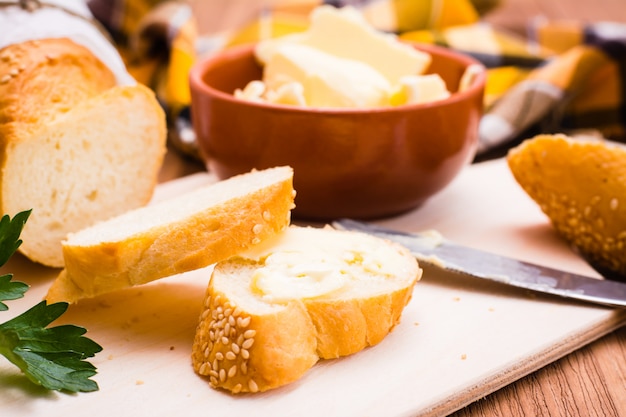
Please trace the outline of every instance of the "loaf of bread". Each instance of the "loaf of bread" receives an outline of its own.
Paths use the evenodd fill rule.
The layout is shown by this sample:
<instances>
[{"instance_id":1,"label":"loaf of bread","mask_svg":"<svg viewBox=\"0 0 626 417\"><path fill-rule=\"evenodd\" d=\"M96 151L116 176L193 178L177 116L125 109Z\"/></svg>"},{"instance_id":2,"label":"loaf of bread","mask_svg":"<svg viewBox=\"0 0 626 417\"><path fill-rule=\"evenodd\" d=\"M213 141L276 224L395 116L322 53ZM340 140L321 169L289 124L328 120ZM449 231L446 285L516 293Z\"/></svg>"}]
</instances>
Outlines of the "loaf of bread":
<instances>
[{"instance_id":1,"label":"loaf of bread","mask_svg":"<svg viewBox=\"0 0 626 417\"><path fill-rule=\"evenodd\" d=\"M42 39L11 45L0 51L0 211L12 215L32 208L32 213L22 233L23 243L18 249L31 260L53 267L63 267L61 243L68 233L79 230L99 221L147 204L152 196L165 152L166 130L164 113L151 90L142 86L117 86L114 74L88 50L68 39Z\"/></svg>"},{"instance_id":2,"label":"loaf of bread","mask_svg":"<svg viewBox=\"0 0 626 417\"><path fill-rule=\"evenodd\" d=\"M259 243L283 230L290 223L290 212L294 205L293 172L290 167L278 167L261 171L254 171L211 184L176 197L130 211L69 235L62 245L65 267L49 289L46 299L50 303L59 301L72 302L204 267L228 258Z\"/></svg>"},{"instance_id":3,"label":"loaf of bread","mask_svg":"<svg viewBox=\"0 0 626 417\"><path fill-rule=\"evenodd\" d=\"M420 279L422 271L414 257L403 247L369 235L332 229L290 226L286 230L251 250L217 264L214 268L207 291L192 350L192 365L198 374L207 377L210 385L235 393L266 391L292 382L303 376L318 360L334 358L352 354L378 343L399 323L402 311L411 298L414 284Z\"/></svg>"},{"instance_id":4,"label":"loaf of bread","mask_svg":"<svg viewBox=\"0 0 626 417\"><path fill-rule=\"evenodd\" d=\"M524 142L508 153L508 164L515 178L532 199L538 204L560 234L593 265L601 271L626 277L626 149L620 145L601 140L572 139L563 135L540 135Z\"/></svg>"}]
</instances>

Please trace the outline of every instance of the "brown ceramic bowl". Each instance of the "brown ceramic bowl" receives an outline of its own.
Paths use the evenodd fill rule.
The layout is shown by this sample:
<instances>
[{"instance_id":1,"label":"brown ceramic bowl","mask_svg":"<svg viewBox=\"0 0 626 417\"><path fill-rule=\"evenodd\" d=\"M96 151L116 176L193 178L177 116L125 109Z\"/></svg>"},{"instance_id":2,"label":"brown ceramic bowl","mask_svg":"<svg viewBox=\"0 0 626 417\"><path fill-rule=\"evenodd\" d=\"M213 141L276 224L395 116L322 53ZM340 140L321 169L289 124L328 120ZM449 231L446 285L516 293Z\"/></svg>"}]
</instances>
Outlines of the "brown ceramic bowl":
<instances>
[{"instance_id":1,"label":"brown ceramic bowl","mask_svg":"<svg viewBox=\"0 0 626 417\"><path fill-rule=\"evenodd\" d=\"M482 112L485 75L481 73L466 91L452 94L448 99L432 103L360 110L305 108L284 105L262 104L235 99L232 93L252 80L262 79L262 69L254 59L252 46L240 46L225 50L196 64L189 75L192 98L192 118L201 153L209 169L221 179L252 170L284 165L292 166L294 170L294 186L297 192L294 216L301 219L324 220L346 217L365 219L395 215L415 208L446 186L475 155L478 125ZM433 59L429 72L437 72L446 82L449 90L455 92L465 69L471 64L478 64L475 60L440 47L415 45L419 49L430 53Z\"/></svg>"}]
</instances>

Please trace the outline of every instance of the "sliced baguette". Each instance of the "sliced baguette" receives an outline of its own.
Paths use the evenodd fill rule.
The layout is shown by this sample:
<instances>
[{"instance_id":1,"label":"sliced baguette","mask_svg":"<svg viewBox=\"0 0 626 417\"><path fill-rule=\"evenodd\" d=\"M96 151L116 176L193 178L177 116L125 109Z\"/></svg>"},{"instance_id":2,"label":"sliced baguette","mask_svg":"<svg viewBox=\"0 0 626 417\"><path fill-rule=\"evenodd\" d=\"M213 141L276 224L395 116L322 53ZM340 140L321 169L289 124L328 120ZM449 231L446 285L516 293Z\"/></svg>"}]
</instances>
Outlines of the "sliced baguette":
<instances>
[{"instance_id":1,"label":"sliced baguette","mask_svg":"<svg viewBox=\"0 0 626 417\"><path fill-rule=\"evenodd\" d=\"M379 342L399 323L402 311L411 298L414 284L420 279L422 271L414 257L403 247L368 235L352 232L291 226L282 233L266 241L251 251L219 263L215 267L205 296L204 305L193 345L192 364L197 373L208 378L210 385L235 393L265 391L290 383L301 377L320 359L329 359L352 354Z\"/></svg>"},{"instance_id":2,"label":"sliced baguette","mask_svg":"<svg viewBox=\"0 0 626 417\"><path fill-rule=\"evenodd\" d=\"M236 176L164 201L136 209L69 235L63 243L65 267L51 286L46 297L48 302L75 302L82 298L89 298L112 291L146 283L161 278L204 267L225 259L253 246L283 230L290 223L290 211L294 205L293 172L290 167L279 167Z\"/></svg>"},{"instance_id":3,"label":"sliced baguette","mask_svg":"<svg viewBox=\"0 0 626 417\"><path fill-rule=\"evenodd\" d=\"M0 51L0 77L6 72L16 74L0 84L0 210L11 215L24 210L33 209L22 235L23 243L18 249L33 261L54 267L64 266L61 243L68 233L82 229L94 223L148 203L154 190L165 152L166 130L164 113L151 90L143 86L116 86L113 74L86 49L66 39L50 39L15 45Z\"/></svg>"},{"instance_id":4,"label":"sliced baguette","mask_svg":"<svg viewBox=\"0 0 626 417\"><path fill-rule=\"evenodd\" d=\"M575 139L562 135L541 135L526 141L510 151L507 160L511 171L520 185L550 219L556 231L596 267L621 277L626 276L626 148L606 141Z\"/></svg>"}]
</instances>

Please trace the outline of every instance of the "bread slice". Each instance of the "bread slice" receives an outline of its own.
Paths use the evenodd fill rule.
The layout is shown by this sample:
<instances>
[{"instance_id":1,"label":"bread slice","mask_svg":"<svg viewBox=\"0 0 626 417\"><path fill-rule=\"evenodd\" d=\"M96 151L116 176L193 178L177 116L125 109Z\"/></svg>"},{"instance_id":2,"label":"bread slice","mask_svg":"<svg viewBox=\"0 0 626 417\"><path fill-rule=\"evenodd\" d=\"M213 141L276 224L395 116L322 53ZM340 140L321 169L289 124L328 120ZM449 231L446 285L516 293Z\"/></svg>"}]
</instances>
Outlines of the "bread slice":
<instances>
[{"instance_id":1,"label":"bread slice","mask_svg":"<svg viewBox=\"0 0 626 417\"><path fill-rule=\"evenodd\" d=\"M205 298L203 309L193 344L192 363L197 374L208 377L210 385L235 393L265 391L293 382L305 374L318 360L350 355L379 342L399 323L402 311L411 298L414 284L421 278L422 271L408 250L396 244L365 234L329 229L291 226L282 233L247 252L215 265Z\"/></svg>"},{"instance_id":2,"label":"bread slice","mask_svg":"<svg viewBox=\"0 0 626 417\"><path fill-rule=\"evenodd\" d=\"M54 267L64 266L61 243L68 233L79 230L94 223L148 203L153 193L166 148L165 115L151 90L143 86L116 86L113 74L86 49L66 39L50 39L15 45L0 51L0 75L14 73L0 84L0 208L3 213L12 214L29 209L33 210L22 234L23 244L18 249L33 261Z\"/></svg>"},{"instance_id":3,"label":"bread slice","mask_svg":"<svg viewBox=\"0 0 626 417\"><path fill-rule=\"evenodd\" d=\"M261 171L255 171L209 185L176 197L130 211L69 235L63 243L65 268L53 283L46 296L48 302L75 302L82 298L88 298L112 291L146 283L161 278L207 266L227 258L253 246L284 229L290 223L290 211L294 205L293 172L290 167L278 167Z\"/></svg>"},{"instance_id":4,"label":"bread slice","mask_svg":"<svg viewBox=\"0 0 626 417\"><path fill-rule=\"evenodd\" d=\"M575 139L562 135L540 135L524 142L509 152L507 160L514 177L533 200L537 202L557 231L562 236L597 268L613 272L626 277L626 147L605 141Z\"/></svg>"}]
</instances>

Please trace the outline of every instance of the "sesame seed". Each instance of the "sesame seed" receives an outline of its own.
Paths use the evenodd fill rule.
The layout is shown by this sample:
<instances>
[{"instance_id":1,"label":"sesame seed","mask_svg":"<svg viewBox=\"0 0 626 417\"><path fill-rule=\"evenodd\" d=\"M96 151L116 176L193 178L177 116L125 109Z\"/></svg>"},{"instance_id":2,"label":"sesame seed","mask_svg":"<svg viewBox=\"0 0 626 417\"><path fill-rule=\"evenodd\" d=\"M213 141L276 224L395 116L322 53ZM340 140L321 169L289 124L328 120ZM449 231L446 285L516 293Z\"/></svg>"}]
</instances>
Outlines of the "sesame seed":
<instances>
[{"instance_id":1,"label":"sesame seed","mask_svg":"<svg viewBox=\"0 0 626 417\"><path fill-rule=\"evenodd\" d=\"M232 351L228 351L230 352L227 352L225 357L227 357L225 358L232 361L236 359L236 355Z\"/></svg>"},{"instance_id":2,"label":"sesame seed","mask_svg":"<svg viewBox=\"0 0 626 417\"><path fill-rule=\"evenodd\" d=\"M249 339L254 337L256 334L256 330L250 329L251 330L246 330L243 334L245 339Z\"/></svg>"},{"instance_id":3,"label":"sesame seed","mask_svg":"<svg viewBox=\"0 0 626 417\"><path fill-rule=\"evenodd\" d=\"M241 347L246 350L253 346L254 340L253 338L249 338L244 341Z\"/></svg>"},{"instance_id":4,"label":"sesame seed","mask_svg":"<svg viewBox=\"0 0 626 417\"><path fill-rule=\"evenodd\" d=\"M255 224L252 230L254 234L259 234L261 233L263 229L263 225L261 224Z\"/></svg>"},{"instance_id":5,"label":"sesame seed","mask_svg":"<svg viewBox=\"0 0 626 417\"><path fill-rule=\"evenodd\" d=\"M222 383L223 382L226 380L226 371L224 369L220 369L219 374L219 379Z\"/></svg>"},{"instance_id":6,"label":"sesame seed","mask_svg":"<svg viewBox=\"0 0 626 417\"><path fill-rule=\"evenodd\" d=\"M217 387L218 383L218 381L216 377L212 376L210 378L210 383L212 387Z\"/></svg>"},{"instance_id":7,"label":"sesame seed","mask_svg":"<svg viewBox=\"0 0 626 417\"><path fill-rule=\"evenodd\" d=\"M256 237L254 238L253 238L251 243L254 245L256 245L260 243L261 241L262 240Z\"/></svg>"},{"instance_id":8,"label":"sesame seed","mask_svg":"<svg viewBox=\"0 0 626 417\"><path fill-rule=\"evenodd\" d=\"M233 387L232 392L236 394L242 391L242 385L239 383Z\"/></svg>"},{"instance_id":9,"label":"sesame seed","mask_svg":"<svg viewBox=\"0 0 626 417\"><path fill-rule=\"evenodd\" d=\"M228 319L228 324L232 327L236 327L236 320L234 316L232 315L230 315Z\"/></svg>"},{"instance_id":10,"label":"sesame seed","mask_svg":"<svg viewBox=\"0 0 626 417\"><path fill-rule=\"evenodd\" d=\"M231 349L234 354L238 354L240 351L240 347L236 343L232 343L231 348Z\"/></svg>"},{"instance_id":11,"label":"sesame seed","mask_svg":"<svg viewBox=\"0 0 626 417\"><path fill-rule=\"evenodd\" d=\"M246 328L250 323L251 318L249 316L244 318L239 317L237 320L237 323L239 327Z\"/></svg>"},{"instance_id":12,"label":"sesame seed","mask_svg":"<svg viewBox=\"0 0 626 417\"><path fill-rule=\"evenodd\" d=\"M229 339L227 337L223 336L221 339L221 341L223 345L227 345L229 343Z\"/></svg>"},{"instance_id":13,"label":"sesame seed","mask_svg":"<svg viewBox=\"0 0 626 417\"><path fill-rule=\"evenodd\" d=\"M242 348L240 351L242 358L247 360L249 357L249 352L246 348Z\"/></svg>"},{"instance_id":14,"label":"sesame seed","mask_svg":"<svg viewBox=\"0 0 626 417\"><path fill-rule=\"evenodd\" d=\"M610 202L610 209L613 210L617 210L619 203L618 199L616 198L612 198Z\"/></svg>"},{"instance_id":15,"label":"sesame seed","mask_svg":"<svg viewBox=\"0 0 626 417\"><path fill-rule=\"evenodd\" d=\"M215 354L215 358L220 361L224 359L224 356L222 352L218 352Z\"/></svg>"},{"instance_id":16,"label":"sesame seed","mask_svg":"<svg viewBox=\"0 0 626 417\"><path fill-rule=\"evenodd\" d=\"M250 379L248 382L248 387L250 391L254 393L257 392L258 392L258 386L254 380Z\"/></svg>"},{"instance_id":17,"label":"sesame seed","mask_svg":"<svg viewBox=\"0 0 626 417\"><path fill-rule=\"evenodd\" d=\"M237 366L235 365L233 365L228 371L228 377L232 378L233 377L236 375L237 370Z\"/></svg>"},{"instance_id":18,"label":"sesame seed","mask_svg":"<svg viewBox=\"0 0 626 417\"><path fill-rule=\"evenodd\" d=\"M9 82L10 81L12 77L9 75L5 75L1 78L0 79L0 84L4 84Z\"/></svg>"},{"instance_id":19,"label":"sesame seed","mask_svg":"<svg viewBox=\"0 0 626 417\"><path fill-rule=\"evenodd\" d=\"M248 368L247 367L247 362L242 362L240 365L240 367L242 374L247 375Z\"/></svg>"},{"instance_id":20,"label":"sesame seed","mask_svg":"<svg viewBox=\"0 0 626 417\"><path fill-rule=\"evenodd\" d=\"M207 375L209 370L210 366L208 362L204 362L200 367L198 372L202 375Z\"/></svg>"},{"instance_id":21,"label":"sesame seed","mask_svg":"<svg viewBox=\"0 0 626 417\"><path fill-rule=\"evenodd\" d=\"M266 210L266 211L263 212L262 216L265 221L270 221L272 216L270 212Z\"/></svg>"}]
</instances>

